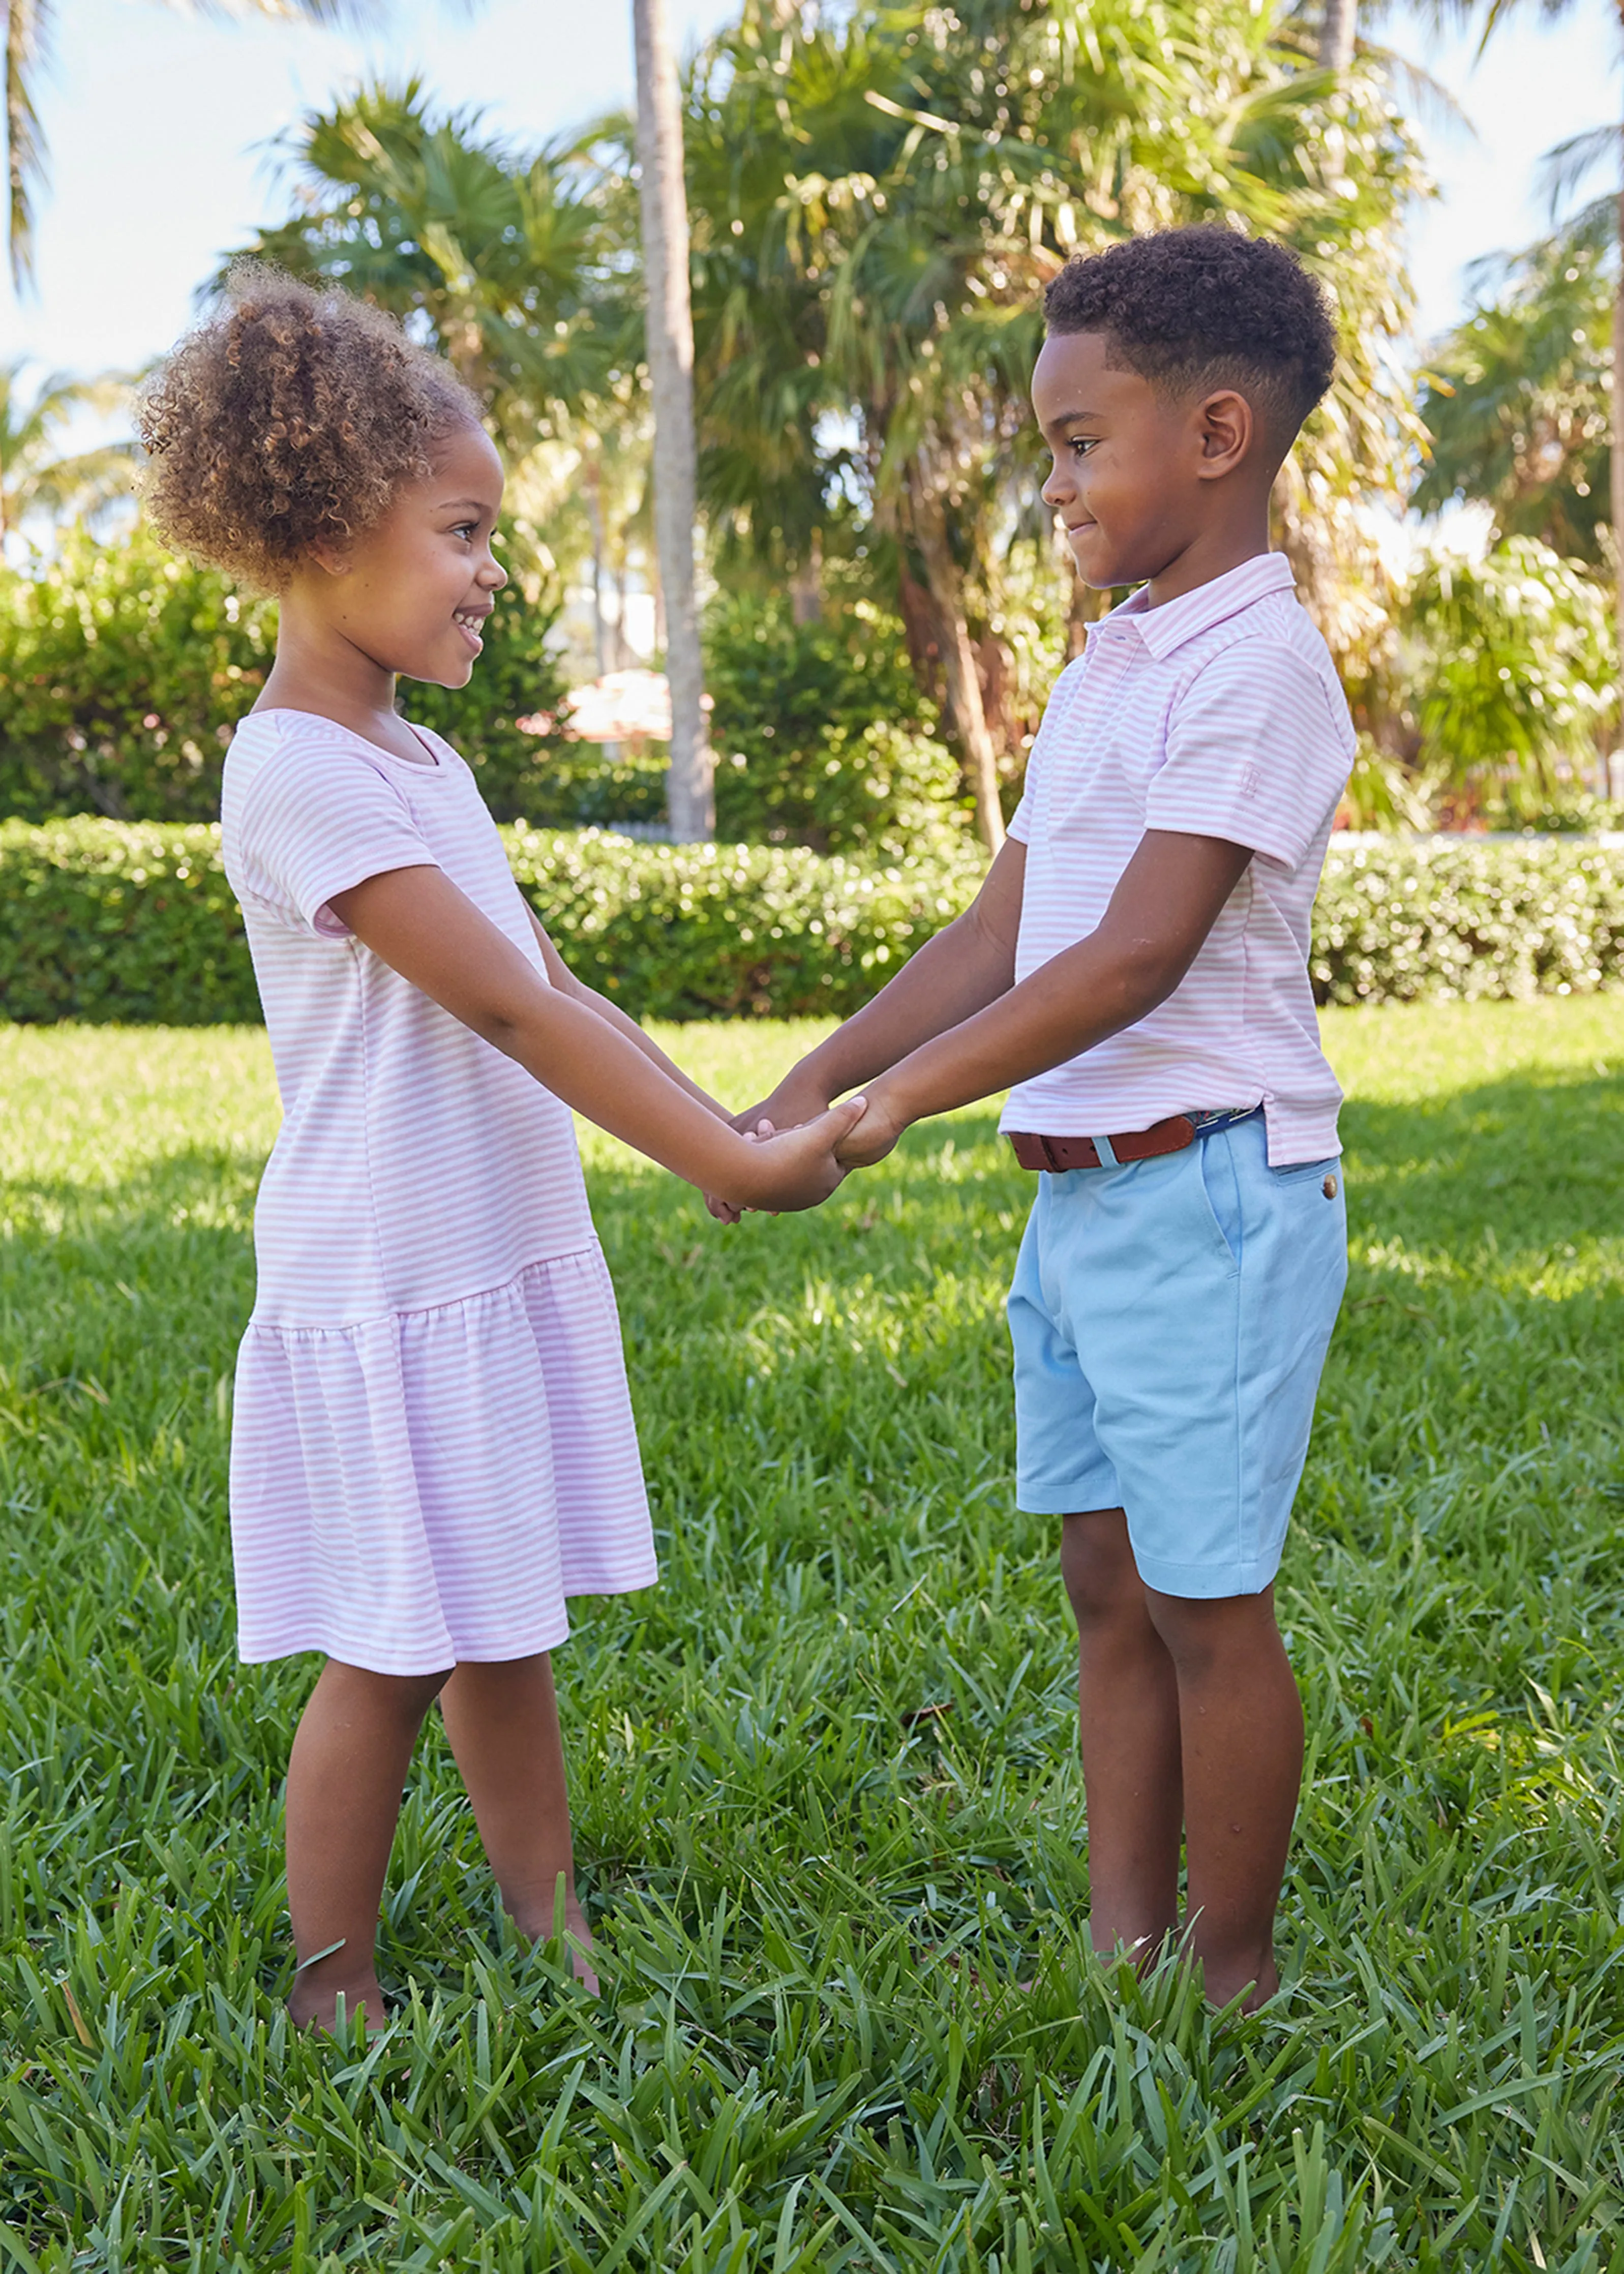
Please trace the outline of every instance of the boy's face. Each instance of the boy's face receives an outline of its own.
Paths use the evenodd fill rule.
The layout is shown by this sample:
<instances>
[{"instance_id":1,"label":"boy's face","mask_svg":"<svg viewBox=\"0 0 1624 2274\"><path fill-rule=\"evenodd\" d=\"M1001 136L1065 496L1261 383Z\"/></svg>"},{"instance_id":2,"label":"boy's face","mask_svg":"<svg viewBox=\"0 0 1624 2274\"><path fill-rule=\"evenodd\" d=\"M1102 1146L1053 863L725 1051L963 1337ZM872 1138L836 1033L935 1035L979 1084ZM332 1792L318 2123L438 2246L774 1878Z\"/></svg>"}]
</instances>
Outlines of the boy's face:
<instances>
[{"instance_id":1,"label":"boy's face","mask_svg":"<svg viewBox=\"0 0 1624 2274\"><path fill-rule=\"evenodd\" d=\"M1084 582L1098 590L1140 583L1160 576L1202 534L1215 502L1213 478L1236 470L1252 440L1250 407L1230 389L1183 400L1157 389L1142 375L1109 365L1107 335L1087 332L1049 336L1034 367L1032 392L1034 411L1054 459L1041 494L1064 522L1070 548Z\"/></svg>"}]
</instances>

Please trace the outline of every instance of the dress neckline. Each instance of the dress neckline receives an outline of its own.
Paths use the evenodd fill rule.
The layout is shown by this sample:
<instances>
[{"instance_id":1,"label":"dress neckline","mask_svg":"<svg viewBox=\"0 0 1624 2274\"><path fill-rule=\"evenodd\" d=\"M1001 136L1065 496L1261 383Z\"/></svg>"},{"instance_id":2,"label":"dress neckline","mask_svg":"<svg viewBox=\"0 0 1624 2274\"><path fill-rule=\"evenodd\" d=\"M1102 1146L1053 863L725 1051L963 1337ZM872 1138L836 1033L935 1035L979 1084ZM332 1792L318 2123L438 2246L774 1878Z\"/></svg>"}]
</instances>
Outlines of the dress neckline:
<instances>
[{"instance_id":1,"label":"dress neckline","mask_svg":"<svg viewBox=\"0 0 1624 2274\"><path fill-rule=\"evenodd\" d=\"M401 722L428 755L424 761L404 758L360 732L323 714L306 712L289 705L275 705L249 712L248 718L272 718L279 716L313 719L357 742L372 753L418 775L447 774L450 770L431 744L425 731L403 717Z\"/></svg>"}]
</instances>

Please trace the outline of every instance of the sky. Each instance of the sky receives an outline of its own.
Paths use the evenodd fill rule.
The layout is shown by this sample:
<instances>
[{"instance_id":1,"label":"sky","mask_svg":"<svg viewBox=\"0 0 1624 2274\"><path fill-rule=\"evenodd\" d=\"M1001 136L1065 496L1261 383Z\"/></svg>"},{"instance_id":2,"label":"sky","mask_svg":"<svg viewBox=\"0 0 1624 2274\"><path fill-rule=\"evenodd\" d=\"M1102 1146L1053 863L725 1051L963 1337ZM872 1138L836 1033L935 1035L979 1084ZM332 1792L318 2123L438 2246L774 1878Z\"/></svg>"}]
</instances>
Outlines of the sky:
<instances>
[{"instance_id":1,"label":"sky","mask_svg":"<svg viewBox=\"0 0 1624 2274\"><path fill-rule=\"evenodd\" d=\"M52 181L38 221L36 294L19 300L0 286L0 360L26 354L41 367L82 373L139 366L185 328L196 288L259 224L283 218L289 201L270 147L305 109L324 104L360 78L420 72L445 101L485 107L491 124L526 143L631 101L630 0L490 0L468 7L395 0L387 37L274 23L207 20L142 0L66 0L57 13L57 52L40 109L52 152ZM1432 39L1403 11L1387 19L1381 36L1444 84L1472 124L1454 124L1440 111L1423 120L1423 142L1441 196L1417 216L1410 241L1423 338L1444 329L1462 309L1462 270L1477 256L1526 244L1547 225L1535 191L1538 158L1562 137L1620 115L1617 19L1602 0L1575 0L1565 19L1548 25L1534 9L1512 13L1480 63L1470 38ZM668 0L676 36L690 42L733 12L733 0Z\"/></svg>"}]
</instances>

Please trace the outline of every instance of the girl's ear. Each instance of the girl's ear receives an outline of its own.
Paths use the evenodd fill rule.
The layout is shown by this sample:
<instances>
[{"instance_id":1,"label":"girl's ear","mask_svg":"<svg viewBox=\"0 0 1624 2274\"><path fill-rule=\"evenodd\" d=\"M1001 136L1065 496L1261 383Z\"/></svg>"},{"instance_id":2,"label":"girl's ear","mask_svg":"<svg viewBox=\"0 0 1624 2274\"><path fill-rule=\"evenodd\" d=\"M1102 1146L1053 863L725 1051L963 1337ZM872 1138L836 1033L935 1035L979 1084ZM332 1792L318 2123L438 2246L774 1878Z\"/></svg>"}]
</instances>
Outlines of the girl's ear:
<instances>
[{"instance_id":1,"label":"girl's ear","mask_svg":"<svg viewBox=\"0 0 1624 2274\"><path fill-rule=\"evenodd\" d=\"M312 563L335 577L349 574L352 564L350 553L339 546L327 543L317 543L310 546L307 556Z\"/></svg>"}]
</instances>

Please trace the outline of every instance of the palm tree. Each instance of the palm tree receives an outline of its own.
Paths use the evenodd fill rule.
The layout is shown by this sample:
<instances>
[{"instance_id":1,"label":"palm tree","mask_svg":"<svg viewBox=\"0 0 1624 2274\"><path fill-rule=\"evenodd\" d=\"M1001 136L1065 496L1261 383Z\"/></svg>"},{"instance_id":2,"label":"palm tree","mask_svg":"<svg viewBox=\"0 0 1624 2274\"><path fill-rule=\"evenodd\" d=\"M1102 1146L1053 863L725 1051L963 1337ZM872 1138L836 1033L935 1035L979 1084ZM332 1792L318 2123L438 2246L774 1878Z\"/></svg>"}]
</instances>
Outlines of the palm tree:
<instances>
[{"instance_id":1,"label":"palm tree","mask_svg":"<svg viewBox=\"0 0 1624 2274\"><path fill-rule=\"evenodd\" d=\"M109 412L122 398L126 383L115 374L76 381L61 373L49 375L26 395L21 383L26 358L0 366L0 541L36 516L60 521L77 516L93 516L132 489L133 443L126 441L105 444L66 456L57 455L57 436L80 410Z\"/></svg>"},{"instance_id":2,"label":"palm tree","mask_svg":"<svg viewBox=\"0 0 1624 2274\"><path fill-rule=\"evenodd\" d=\"M1455 498L1480 501L1491 508L1499 536L1537 538L1558 553L1599 567L1604 554L1600 525L1606 521L1610 417L1608 363L1614 297L1609 260L1614 220L1605 201L1578 223L1510 260L1479 263L1471 280L1479 295L1477 306L1430 354L1420 406L1430 440L1427 463L1411 501L1423 512L1435 511Z\"/></svg>"},{"instance_id":3,"label":"palm tree","mask_svg":"<svg viewBox=\"0 0 1624 2274\"><path fill-rule=\"evenodd\" d=\"M1624 665L1624 185L1591 210L1591 218L1610 207L1616 256L1612 333L1611 422L1611 519L1613 536L1615 612L1621 668ZM1553 207L1597 164L1611 158L1616 166L1624 147L1624 132L1615 124L1570 139L1551 154L1551 191ZM1519 0L1490 0L1481 10L1470 0L1433 0L1439 15L1469 22L1482 15L1479 54L1519 4ZM1575 0L1538 0L1539 12L1548 19L1565 15ZM1613 0L1613 11L1624 38L1624 0Z\"/></svg>"},{"instance_id":4,"label":"palm tree","mask_svg":"<svg viewBox=\"0 0 1624 2274\"><path fill-rule=\"evenodd\" d=\"M665 625L666 667L673 705L667 794L671 836L680 843L714 835L713 763L705 727L695 567L696 475L693 384L694 340L690 300L689 237L684 168L681 97L664 0L633 0L637 88L637 144L646 313L646 338L654 423L654 511Z\"/></svg>"},{"instance_id":5,"label":"palm tree","mask_svg":"<svg viewBox=\"0 0 1624 2274\"><path fill-rule=\"evenodd\" d=\"M786 508L816 493L821 421L855 419L861 478L876 523L898 548L903 601L916 590L928 614L983 840L995 847L1002 833L995 740L982 699L975 618L993 632L1001 552L1012 527L1042 524L1025 392L1041 333L1041 290L1069 252L1134 231L1217 215L1290 239L1336 282L1355 360L1308 438L1300 490L1282 494L1282 534L1305 575L1317 567L1326 501L1391 488L1406 416L1380 350L1407 314L1396 236L1413 161L1368 72L1335 88L1302 62L1283 16L1252 7L1173 4L1154 14L1127 0L1042 0L1018 11L997 0L958 0L954 10L869 4L784 19L756 1L697 72L689 111L699 231L695 259L708 461L759 453L784 487ZM1351 508L1334 528L1342 551L1363 540Z\"/></svg>"},{"instance_id":6,"label":"palm tree","mask_svg":"<svg viewBox=\"0 0 1624 2274\"><path fill-rule=\"evenodd\" d=\"M35 104L34 89L49 59L55 0L6 0L4 124L8 181L8 238L11 279L19 290L32 278L34 207L46 179L48 155ZM291 17L320 24L365 23L374 17L371 0L199 0L199 12L222 18L251 13L285 19ZM166 0L166 4L192 11L192 0Z\"/></svg>"}]
</instances>

